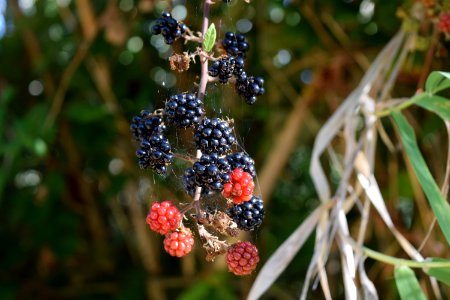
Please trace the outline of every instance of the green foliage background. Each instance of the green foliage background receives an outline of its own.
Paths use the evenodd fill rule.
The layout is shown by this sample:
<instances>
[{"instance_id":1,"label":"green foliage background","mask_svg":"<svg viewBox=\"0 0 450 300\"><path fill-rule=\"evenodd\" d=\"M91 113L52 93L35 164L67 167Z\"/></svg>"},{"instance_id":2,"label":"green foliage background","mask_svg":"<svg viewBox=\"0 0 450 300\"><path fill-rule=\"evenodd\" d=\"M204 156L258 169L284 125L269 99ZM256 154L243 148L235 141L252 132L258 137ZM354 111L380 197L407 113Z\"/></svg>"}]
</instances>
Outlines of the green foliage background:
<instances>
[{"instance_id":1,"label":"green foliage background","mask_svg":"<svg viewBox=\"0 0 450 300\"><path fill-rule=\"evenodd\" d=\"M152 45L149 29L161 10L185 4L188 14L184 22L194 29L199 29L201 22L201 1L175 1L129 0L69 1L41 0L25 11L17 0L10 0L4 11L7 27L5 35L0 39L0 261L0 299L218 299L243 299L247 293L253 278L236 278L227 272L222 258L213 263L205 263L203 250L198 243L194 253L181 261L164 254L161 237L146 230L145 214L150 202L168 199L182 203L189 200L183 194L179 176L183 165L177 165L169 177L161 178L149 171L139 170L128 128L131 117L145 108L152 109L161 108L170 94L195 89L194 82L198 82L199 66L192 64L189 72L171 73L167 59ZM357 84L369 62L402 25L395 12L412 4L399 1L375 1L374 15L368 19L359 13L364 1L301 1L255 0L248 4L240 0L235 0L227 6L218 0L211 13L220 40L226 30L236 30L236 21L249 19L254 27L247 33L251 48L246 66L247 72L265 77L266 94L253 106L247 106L229 86L210 85L207 96L208 114L234 118L239 141L255 160L258 171L265 170L258 192L263 194L266 205L266 217L263 227L249 237L259 246L262 264L318 203L308 172L310 154L316 132L343 99ZM386 159L387 150L381 146L376 167L389 209L401 231L417 246L424 237L431 212L413 200L418 197L409 181L406 167ZM438 182L443 177L446 141L442 122L431 114L412 110L411 114L426 159ZM308 243L267 294L265 299L297 299L312 252L313 243ZM276 162L282 172L265 168L276 146L277 138L298 101L308 101L288 157L280 157ZM402 70L396 96L413 95L421 74L425 53L417 51ZM375 281L381 299L397 299L391 268L370 261L369 277ZM380 218L373 212L373 223L367 243L398 257L403 255L387 231L376 227ZM338 257L330 257L328 273L335 299L344 297ZM438 231L425 248L426 256L448 257L449 252ZM448 70L447 43L442 41L432 67ZM182 140L191 136L180 131L172 136L173 146L188 151L193 145ZM173 47L176 53L195 50L194 46L176 42ZM279 62L279 50L287 50L291 57L287 65ZM309 294L312 299L322 299L320 290ZM389 182L387 172L394 173L397 182ZM173 81L177 83L169 88L161 83ZM142 48L132 42L143 41Z\"/></svg>"}]
</instances>

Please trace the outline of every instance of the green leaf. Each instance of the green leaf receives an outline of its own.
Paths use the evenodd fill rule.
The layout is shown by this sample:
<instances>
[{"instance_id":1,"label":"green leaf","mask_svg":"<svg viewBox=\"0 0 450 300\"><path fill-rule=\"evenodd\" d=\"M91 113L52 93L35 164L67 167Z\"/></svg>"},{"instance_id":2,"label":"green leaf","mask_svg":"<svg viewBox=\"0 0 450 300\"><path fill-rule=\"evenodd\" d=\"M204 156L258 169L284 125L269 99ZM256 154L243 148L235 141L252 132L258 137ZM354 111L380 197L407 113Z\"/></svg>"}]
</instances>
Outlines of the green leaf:
<instances>
[{"instance_id":1,"label":"green leaf","mask_svg":"<svg viewBox=\"0 0 450 300\"><path fill-rule=\"evenodd\" d=\"M434 94L446 89L450 87L450 72L434 71L428 77L425 86L426 93L427 92Z\"/></svg>"},{"instance_id":2,"label":"green leaf","mask_svg":"<svg viewBox=\"0 0 450 300\"><path fill-rule=\"evenodd\" d=\"M214 23L211 23L204 37L203 47L206 52L210 52L213 47L216 39L216 29Z\"/></svg>"},{"instance_id":3,"label":"green leaf","mask_svg":"<svg viewBox=\"0 0 450 300\"><path fill-rule=\"evenodd\" d=\"M434 277L438 280L450 286L450 267L446 267L448 268L430 268L427 272L429 275ZM431 258L430 261L435 262L450 262L450 260L442 259L444 258Z\"/></svg>"},{"instance_id":4,"label":"green leaf","mask_svg":"<svg viewBox=\"0 0 450 300\"><path fill-rule=\"evenodd\" d=\"M433 96L431 97L427 97L416 102L416 105L418 105L430 111L435 113L440 117L445 120L450 120L450 100L447 99L443 97L437 96Z\"/></svg>"},{"instance_id":5,"label":"green leaf","mask_svg":"<svg viewBox=\"0 0 450 300\"><path fill-rule=\"evenodd\" d=\"M394 273L396 285L399 293L402 300L427 300L421 288L413 270L405 266L401 266L396 268L395 269Z\"/></svg>"},{"instance_id":6,"label":"green leaf","mask_svg":"<svg viewBox=\"0 0 450 300\"><path fill-rule=\"evenodd\" d=\"M399 112L393 112L392 115L399 130L401 139L417 177L427 197L431 207L444 234L450 246L450 206L444 198L432 176L420 151L417 144L415 133L405 117Z\"/></svg>"}]
</instances>

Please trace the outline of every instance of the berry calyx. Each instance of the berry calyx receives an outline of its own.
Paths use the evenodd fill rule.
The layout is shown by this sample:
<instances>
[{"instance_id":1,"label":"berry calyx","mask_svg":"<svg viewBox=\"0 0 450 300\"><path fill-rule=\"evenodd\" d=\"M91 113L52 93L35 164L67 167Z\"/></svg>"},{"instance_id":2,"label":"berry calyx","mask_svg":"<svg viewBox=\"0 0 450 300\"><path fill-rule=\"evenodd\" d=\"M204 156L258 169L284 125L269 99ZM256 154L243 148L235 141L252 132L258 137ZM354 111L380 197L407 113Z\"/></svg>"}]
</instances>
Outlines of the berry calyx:
<instances>
[{"instance_id":1,"label":"berry calyx","mask_svg":"<svg viewBox=\"0 0 450 300\"><path fill-rule=\"evenodd\" d=\"M179 226L182 217L180 212L176 206L170 201L164 201L160 203L158 202L153 203L146 218L146 222L149 226L151 230L156 232L160 234L166 234L177 229Z\"/></svg>"},{"instance_id":2,"label":"berry calyx","mask_svg":"<svg viewBox=\"0 0 450 300\"><path fill-rule=\"evenodd\" d=\"M182 257L188 254L192 249L194 242L193 236L191 231L187 228L183 228L183 229L166 234L164 241L164 248L166 252L172 256L178 257Z\"/></svg>"},{"instance_id":3,"label":"berry calyx","mask_svg":"<svg viewBox=\"0 0 450 300\"><path fill-rule=\"evenodd\" d=\"M238 228L246 231L253 230L260 226L264 217L264 208L262 199L254 196L253 195L252 199L239 205L235 205L228 210L227 213L233 220L237 224Z\"/></svg>"},{"instance_id":4,"label":"berry calyx","mask_svg":"<svg viewBox=\"0 0 450 300\"><path fill-rule=\"evenodd\" d=\"M450 14L448 13L442 13L439 19L438 26L439 31L440 31L445 34L449 34L450 32Z\"/></svg>"},{"instance_id":5,"label":"berry calyx","mask_svg":"<svg viewBox=\"0 0 450 300\"><path fill-rule=\"evenodd\" d=\"M249 173L245 172L240 168L236 168L230 175L230 180L228 183L224 184L224 188L222 194L225 198L230 199L236 204L240 204L244 202L249 201L252 197L254 186L253 178Z\"/></svg>"},{"instance_id":6,"label":"berry calyx","mask_svg":"<svg viewBox=\"0 0 450 300\"><path fill-rule=\"evenodd\" d=\"M245 241L246 242L239 242L232 245L228 250L226 256L226 262L228 266L229 271L239 276L247 275L251 274L256 267L259 261L259 257L258 252L256 246L249 242Z\"/></svg>"}]
</instances>

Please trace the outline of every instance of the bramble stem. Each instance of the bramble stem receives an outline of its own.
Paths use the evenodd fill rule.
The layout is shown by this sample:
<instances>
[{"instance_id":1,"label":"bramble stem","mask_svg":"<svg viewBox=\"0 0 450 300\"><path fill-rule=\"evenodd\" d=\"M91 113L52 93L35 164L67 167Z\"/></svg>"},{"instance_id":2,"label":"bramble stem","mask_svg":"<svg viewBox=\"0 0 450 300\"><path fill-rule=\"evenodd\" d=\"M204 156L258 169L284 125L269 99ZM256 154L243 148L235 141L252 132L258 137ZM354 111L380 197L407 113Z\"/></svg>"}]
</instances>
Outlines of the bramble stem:
<instances>
[{"instance_id":1,"label":"bramble stem","mask_svg":"<svg viewBox=\"0 0 450 300\"><path fill-rule=\"evenodd\" d=\"M429 93L421 93L402 103L397 106L384 110L375 113L376 116L380 118L383 117L390 115L393 111L400 111L429 96L430 96Z\"/></svg>"},{"instance_id":2,"label":"bramble stem","mask_svg":"<svg viewBox=\"0 0 450 300\"><path fill-rule=\"evenodd\" d=\"M199 87L198 92L198 98L203 101L205 94L208 81L208 59L199 55L201 66L201 75ZM209 10L212 3L210 0L205 0L204 2L203 13L202 34L201 38L202 42L202 50L203 48L203 41L209 25ZM197 219L202 217L200 209L200 200L202 188L201 186L196 186L195 193L193 201L193 205L195 209ZM202 155L201 151L197 148L196 158L199 159Z\"/></svg>"}]
</instances>

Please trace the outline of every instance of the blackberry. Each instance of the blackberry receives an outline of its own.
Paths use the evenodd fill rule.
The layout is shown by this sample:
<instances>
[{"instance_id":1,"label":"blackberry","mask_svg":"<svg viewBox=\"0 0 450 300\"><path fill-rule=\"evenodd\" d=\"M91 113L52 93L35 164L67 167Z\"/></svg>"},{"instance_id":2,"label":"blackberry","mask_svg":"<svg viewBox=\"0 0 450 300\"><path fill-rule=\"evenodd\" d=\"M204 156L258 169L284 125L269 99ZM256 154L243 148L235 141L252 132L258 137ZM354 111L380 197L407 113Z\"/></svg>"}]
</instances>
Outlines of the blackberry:
<instances>
[{"instance_id":1,"label":"blackberry","mask_svg":"<svg viewBox=\"0 0 450 300\"><path fill-rule=\"evenodd\" d=\"M166 138L161 134L153 134L149 139L145 139L141 141L140 148L136 151L136 155L139 159L139 164L142 169L147 169L150 167L155 170L158 174L163 175L167 172L167 166L171 163L173 159L173 155L171 151L171 147L167 138Z\"/></svg>"},{"instance_id":2,"label":"blackberry","mask_svg":"<svg viewBox=\"0 0 450 300\"><path fill-rule=\"evenodd\" d=\"M229 209L228 209L227 213L233 220L237 224L238 228L246 231L253 230L261 225L264 217L264 208L262 199L254 196L253 195L252 199L239 205L235 205Z\"/></svg>"},{"instance_id":3,"label":"blackberry","mask_svg":"<svg viewBox=\"0 0 450 300\"><path fill-rule=\"evenodd\" d=\"M220 191L223 189L223 185L230 180L230 167L226 159L222 158L221 159L217 153L213 153L209 154L203 154L199 160L195 162L192 168L188 168L185 173L185 177L189 178L193 178L193 182L195 186L199 186L207 190L214 191Z\"/></svg>"},{"instance_id":4,"label":"blackberry","mask_svg":"<svg viewBox=\"0 0 450 300\"><path fill-rule=\"evenodd\" d=\"M213 63L209 69L209 75L213 77L218 77L220 82L224 84L227 83L230 78L234 75L239 79L241 79L243 73L245 73L244 68L243 70L244 64L244 59L241 57L225 56L218 60Z\"/></svg>"},{"instance_id":5,"label":"blackberry","mask_svg":"<svg viewBox=\"0 0 450 300\"><path fill-rule=\"evenodd\" d=\"M166 128L162 121L162 116L153 114L146 110L143 110L139 116L134 116L131 123L130 128L134 139L138 141L145 139L149 139L152 134L158 133L162 133Z\"/></svg>"},{"instance_id":6,"label":"blackberry","mask_svg":"<svg viewBox=\"0 0 450 300\"><path fill-rule=\"evenodd\" d=\"M244 152L237 152L235 153L230 154L226 157L232 171L233 169L239 168L243 169L243 171L247 172L253 177L257 176L256 175L256 170L254 165L254 161L249 155Z\"/></svg>"},{"instance_id":7,"label":"blackberry","mask_svg":"<svg viewBox=\"0 0 450 300\"><path fill-rule=\"evenodd\" d=\"M236 140L232 133L232 129L226 121L216 118L208 119L210 118L204 118L198 126L194 135L194 140L196 144L197 149L200 149L202 152L207 154L212 153L217 153L219 156L230 150L231 145L235 143Z\"/></svg>"},{"instance_id":8,"label":"blackberry","mask_svg":"<svg viewBox=\"0 0 450 300\"><path fill-rule=\"evenodd\" d=\"M184 93L182 94L174 95L169 98L165 105L165 114L169 122L174 123L177 127L186 128L194 126L198 124L200 119L204 114L203 102L199 99L193 94Z\"/></svg>"},{"instance_id":9,"label":"blackberry","mask_svg":"<svg viewBox=\"0 0 450 300\"><path fill-rule=\"evenodd\" d=\"M189 196L194 197L196 188L197 186L195 178L195 172L192 168L188 168L185 172L185 174L183 177L183 182L184 188L186 192ZM201 191L201 195L203 196L207 196L212 194L212 192L209 188L205 187L203 187Z\"/></svg>"},{"instance_id":10,"label":"blackberry","mask_svg":"<svg viewBox=\"0 0 450 300\"><path fill-rule=\"evenodd\" d=\"M166 44L171 44L178 38L182 36L186 31L188 27L184 24L179 22L171 16L170 12L162 12L161 17L156 20L156 24L152 28L152 33L156 35L161 33L164 38Z\"/></svg>"},{"instance_id":11,"label":"blackberry","mask_svg":"<svg viewBox=\"0 0 450 300\"><path fill-rule=\"evenodd\" d=\"M246 54L246 53L249 49L249 45L244 35L242 34L236 34L232 32L226 32L225 37L222 42L222 45L226 52L230 55L238 57L242 57L245 58Z\"/></svg>"},{"instance_id":12,"label":"blackberry","mask_svg":"<svg viewBox=\"0 0 450 300\"><path fill-rule=\"evenodd\" d=\"M257 96L264 94L265 90L263 86L264 82L263 78L259 77L255 77L251 76L252 77L249 77L244 80L237 80L236 85L236 89L239 95L243 97L244 97L245 101L250 105L255 103L257 99Z\"/></svg>"}]
</instances>

